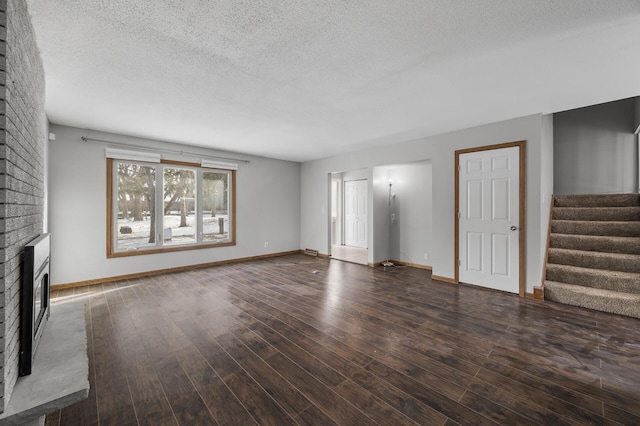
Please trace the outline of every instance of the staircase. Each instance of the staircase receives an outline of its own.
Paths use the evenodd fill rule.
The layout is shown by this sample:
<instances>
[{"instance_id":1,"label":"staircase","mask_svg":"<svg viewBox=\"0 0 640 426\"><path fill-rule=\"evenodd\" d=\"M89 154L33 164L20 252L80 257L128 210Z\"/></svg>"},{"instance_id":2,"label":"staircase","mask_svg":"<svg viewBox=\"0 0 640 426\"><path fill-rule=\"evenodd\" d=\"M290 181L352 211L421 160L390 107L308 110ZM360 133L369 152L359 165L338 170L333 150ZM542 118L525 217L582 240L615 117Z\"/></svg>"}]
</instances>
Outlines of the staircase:
<instances>
[{"instance_id":1,"label":"staircase","mask_svg":"<svg viewBox=\"0 0 640 426\"><path fill-rule=\"evenodd\" d=\"M607 194L603 195L577 195L555 196L553 201L551 227L544 285L544 299L553 301L623 315L640 318L640 194Z\"/></svg>"}]
</instances>

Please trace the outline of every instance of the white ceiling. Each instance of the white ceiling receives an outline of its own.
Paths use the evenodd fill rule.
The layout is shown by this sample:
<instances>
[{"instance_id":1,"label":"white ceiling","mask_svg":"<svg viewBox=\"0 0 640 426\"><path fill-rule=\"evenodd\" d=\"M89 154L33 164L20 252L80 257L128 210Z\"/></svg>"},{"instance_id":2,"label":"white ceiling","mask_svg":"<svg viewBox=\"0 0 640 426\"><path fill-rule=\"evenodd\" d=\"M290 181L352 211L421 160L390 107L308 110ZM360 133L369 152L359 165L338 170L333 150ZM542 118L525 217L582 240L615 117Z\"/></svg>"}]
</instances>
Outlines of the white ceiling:
<instances>
[{"instance_id":1,"label":"white ceiling","mask_svg":"<svg viewBox=\"0 0 640 426\"><path fill-rule=\"evenodd\" d=\"M640 95L640 1L632 0L208 0L27 0L43 61L46 78L46 111L52 123L184 143L295 161L305 161L531 114L555 112Z\"/></svg>"}]
</instances>

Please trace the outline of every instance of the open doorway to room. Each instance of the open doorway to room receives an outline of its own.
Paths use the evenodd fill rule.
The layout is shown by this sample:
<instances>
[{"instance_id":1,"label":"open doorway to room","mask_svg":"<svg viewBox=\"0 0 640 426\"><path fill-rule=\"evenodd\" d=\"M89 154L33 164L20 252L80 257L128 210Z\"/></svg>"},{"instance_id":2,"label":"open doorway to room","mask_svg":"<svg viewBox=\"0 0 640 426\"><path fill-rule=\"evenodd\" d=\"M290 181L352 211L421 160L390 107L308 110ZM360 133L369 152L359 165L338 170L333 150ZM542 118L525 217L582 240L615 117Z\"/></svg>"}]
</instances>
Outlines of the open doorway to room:
<instances>
[{"instance_id":1,"label":"open doorway to room","mask_svg":"<svg viewBox=\"0 0 640 426\"><path fill-rule=\"evenodd\" d=\"M331 174L330 193L331 207L330 224L331 254L332 258L349 262L367 265L368 261L368 173L366 169L347 172L337 172Z\"/></svg>"},{"instance_id":2,"label":"open doorway to room","mask_svg":"<svg viewBox=\"0 0 640 426\"><path fill-rule=\"evenodd\" d=\"M430 255L437 247L433 245L432 230L432 160L424 160L408 163L384 165L373 168L373 226L373 264L404 266L430 270L432 265Z\"/></svg>"}]
</instances>

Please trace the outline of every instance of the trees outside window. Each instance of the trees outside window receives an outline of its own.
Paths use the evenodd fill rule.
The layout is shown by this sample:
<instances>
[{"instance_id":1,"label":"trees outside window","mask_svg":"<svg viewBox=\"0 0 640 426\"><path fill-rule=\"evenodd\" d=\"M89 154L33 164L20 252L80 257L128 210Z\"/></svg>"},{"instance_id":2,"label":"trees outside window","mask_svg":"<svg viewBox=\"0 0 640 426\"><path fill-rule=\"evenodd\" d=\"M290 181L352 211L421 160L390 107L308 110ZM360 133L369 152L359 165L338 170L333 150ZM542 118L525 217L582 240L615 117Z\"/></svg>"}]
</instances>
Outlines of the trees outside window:
<instances>
[{"instance_id":1,"label":"trees outside window","mask_svg":"<svg viewBox=\"0 0 640 426\"><path fill-rule=\"evenodd\" d=\"M196 179L194 170L180 168L164 167L163 199L164 224L163 226L164 234L163 245L188 244L197 242L196 232L197 228L196 223L196 213L195 209L196 205Z\"/></svg>"},{"instance_id":2,"label":"trees outside window","mask_svg":"<svg viewBox=\"0 0 640 426\"><path fill-rule=\"evenodd\" d=\"M229 223L229 199L228 195L229 187L229 174L217 172L203 172L203 239L206 241L214 241L224 239L227 234Z\"/></svg>"},{"instance_id":3,"label":"trees outside window","mask_svg":"<svg viewBox=\"0 0 640 426\"><path fill-rule=\"evenodd\" d=\"M235 244L235 225L233 203L235 192L234 178L236 171L201 168L196 164L164 162L154 164L123 160L108 159L109 178L108 187L108 213L109 219L107 256L116 257L140 254L231 245Z\"/></svg>"},{"instance_id":4,"label":"trees outside window","mask_svg":"<svg viewBox=\"0 0 640 426\"><path fill-rule=\"evenodd\" d=\"M117 169L117 188L115 192L117 199L117 248L126 250L155 246L155 193L156 167L152 166L122 162L118 162Z\"/></svg>"}]
</instances>

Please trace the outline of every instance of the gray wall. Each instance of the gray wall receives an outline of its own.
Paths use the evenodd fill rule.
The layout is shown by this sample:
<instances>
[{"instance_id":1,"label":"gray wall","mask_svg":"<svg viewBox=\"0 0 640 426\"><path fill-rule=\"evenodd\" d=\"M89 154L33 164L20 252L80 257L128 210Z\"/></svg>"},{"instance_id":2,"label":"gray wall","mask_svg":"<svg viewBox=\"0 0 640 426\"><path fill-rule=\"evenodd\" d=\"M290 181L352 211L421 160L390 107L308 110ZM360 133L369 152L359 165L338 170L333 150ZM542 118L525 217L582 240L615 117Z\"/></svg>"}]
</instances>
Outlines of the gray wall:
<instances>
[{"instance_id":1,"label":"gray wall","mask_svg":"<svg viewBox=\"0 0 640 426\"><path fill-rule=\"evenodd\" d=\"M635 100L635 120L633 128L636 132L640 133L640 97L636 97Z\"/></svg>"},{"instance_id":2,"label":"gray wall","mask_svg":"<svg viewBox=\"0 0 640 426\"><path fill-rule=\"evenodd\" d=\"M583 194L635 192L638 188L638 146L634 135L636 99L628 99L554 114L553 132L554 136L554 194Z\"/></svg>"},{"instance_id":3,"label":"gray wall","mask_svg":"<svg viewBox=\"0 0 640 426\"><path fill-rule=\"evenodd\" d=\"M640 165L640 97L635 97L635 114L634 131L636 134L636 138L638 149L638 158L637 156L638 163L636 163ZM638 171L638 178L637 183L639 189L640 187L640 168Z\"/></svg>"},{"instance_id":4,"label":"gray wall","mask_svg":"<svg viewBox=\"0 0 640 426\"><path fill-rule=\"evenodd\" d=\"M422 161L413 163L375 167L373 173L375 181L384 182L388 185L377 185L376 196L380 199L374 202L376 212L381 219L376 222L385 230L388 226L388 239L385 258L425 266L431 266L430 260L425 258L425 254L431 256L433 239L432 230L432 168L431 161ZM388 182L392 179L391 194L391 202L389 207L389 191ZM387 239L387 235L381 235L382 243ZM391 221L387 210L396 218Z\"/></svg>"},{"instance_id":5,"label":"gray wall","mask_svg":"<svg viewBox=\"0 0 640 426\"><path fill-rule=\"evenodd\" d=\"M300 247L316 248L322 252L328 249L328 183L327 174L339 170L353 170L391 165L430 160L432 167L432 241L429 261L433 269L433 274L449 278L454 277L454 150L522 140L527 140L527 177L526 200L527 205L526 284L526 291L531 293L535 285L541 285L542 255L546 241L546 220L548 216L548 203L543 202L543 195L552 193L552 179L541 180L541 174L550 172L548 164L543 164L543 159L549 158L550 143L543 143L543 129L549 125L547 116L533 115L529 116L392 145L384 149L376 148L304 163L302 164L301 185L301 206L302 222ZM380 262L387 256L386 227L388 180L377 179L370 171L369 194L374 194L369 203L369 242L369 262Z\"/></svg>"},{"instance_id":6,"label":"gray wall","mask_svg":"<svg viewBox=\"0 0 640 426\"><path fill-rule=\"evenodd\" d=\"M360 180L364 180L368 179L368 170L366 169L360 169L362 170L346 171L342 174L342 178L343 182L350 181Z\"/></svg>"},{"instance_id":7,"label":"gray wall","mask_svg":"<svg viewBox=\"0 0 640 426\"><path fill-rule=\"evenodd\" d=\"M25 245L40 234L43 230L45 197L45 138L47 122L44 110L44 73L25 1L1 1L0 26L6 28L6 37L0 38L0 49L7 54L0 57L0 65L3 76L0 85L0 141L0 198L0 340L0 356L3 368L0 380L0 407L3 411L10 397L17 378L19 342L19 303L22 261L21 257Z\"/></svg>"},{"instance_id":8,"label":"gray wall","mask_svg":"<svg viewBox=\"0 0 640 426\"><path fill-rule=\"evenodd\" d=\"M56 141L50 143L49 198L49 225L53 244L51 269L53 285L76 282L170 268L290 251L299 249L300 209L300 163L188 148L204 155L221 155L225 157L241 157L251 160L249 164L240 164L236 176L236 220L237 244L234 246L106 259L106 170L105 145L81 141L81 135L100 139L161 149L185 149L178 146L157 141L90 131L52 124L50 131L56 134ZM168 156L172 160L198 161L192 157ZM268 241L268 248L263 247Z\"/></svg>"},{"instance_id":9,"label":"gray wall","mask_svg":"<svg viewBox=\"0 0 640 426\"><path fill-rule=\"evenodd\" d=\"M554 155L553 157L554 143L553 134L554 124L553 115L543 115L542 120L541 147L540 183L541 189L540 211L541 209L540 222L540 229L545 234L543 243L540 247L540 258L544 259L546 255L546 234L548 229L552 191L554 183ZM542 263L539 267L543 277L544 265Z\"/></svg>"}]
</instances>

